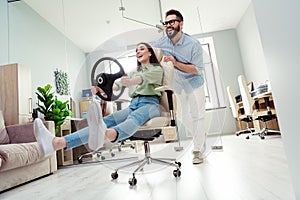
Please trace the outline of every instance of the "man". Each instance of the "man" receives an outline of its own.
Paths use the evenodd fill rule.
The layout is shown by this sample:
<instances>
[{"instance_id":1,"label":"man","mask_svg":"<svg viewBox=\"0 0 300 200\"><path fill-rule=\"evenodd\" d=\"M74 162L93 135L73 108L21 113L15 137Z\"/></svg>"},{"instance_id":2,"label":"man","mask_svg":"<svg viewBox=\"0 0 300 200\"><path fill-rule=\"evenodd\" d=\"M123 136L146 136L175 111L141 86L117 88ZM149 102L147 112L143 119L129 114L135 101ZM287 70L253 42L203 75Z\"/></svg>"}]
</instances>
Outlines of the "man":
<instances>
[{"instance_id":1,"label":"man","mask_svg":"<svg viewBox=\"0 0 300 200\"><path fill-rule=\"evenodd\" d=\"M161 48L165 56L164 62L171 61L175 67L174 86L177 96L179 105L178 106L178 118L184 126L190 123L192 124L186 128L192 132L193 140L193 164L199 164L203 162L203 154L205 150L205 143L206 137L204 120L205 114L205 103L204 82L203 65L202 48L200 42L189 35L182 32L184 21L183 17L179 11L173 9L166 12L165 17L165 21L163 24L165 28L166 36L163 37L154 44L155 47Z\"/></svg>"}]
</instances>

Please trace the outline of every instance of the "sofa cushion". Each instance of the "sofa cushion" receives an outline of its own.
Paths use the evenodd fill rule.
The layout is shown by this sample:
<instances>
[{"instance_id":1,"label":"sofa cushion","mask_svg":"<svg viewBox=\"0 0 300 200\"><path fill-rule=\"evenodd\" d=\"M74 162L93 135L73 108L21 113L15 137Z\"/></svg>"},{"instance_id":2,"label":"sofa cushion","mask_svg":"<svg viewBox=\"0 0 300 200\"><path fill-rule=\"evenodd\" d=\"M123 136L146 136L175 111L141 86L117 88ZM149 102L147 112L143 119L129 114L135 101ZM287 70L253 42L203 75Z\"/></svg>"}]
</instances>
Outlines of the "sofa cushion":
<instances>
[{"instance_id":1,"label":"sofa cushion","mask_svg":"<svg viewBox=\"0 0 300 200\"><path fill-rule=\"evenodd\" d=\"M33 125L33 123L29 123L25 124L16 124L8 126L6 126L6 129L8 133L10 139L10 143L12 144L19 143L25 143L36 142L36 140L34 136Z\"/></svg>"},{"instance_id":2,"label":"sofa cushion","mask_svg":"<svg viewBox=\"0 0 300 200\"><path fill-rule=\"evenodd\" d=\"M37 142L33 142L29 143L15 144L10 144L0 145L0 160L2 160L2 162L0 166L0 172L16 168L23 166L29 165L33 163L38 162L44 159L42 153L39 149Z\"/></svg>"},{"instance_id":3,"label":"sofa cushion","mask_svg":"<svg viewBox=\"0 0 300 200\"><path fill-rule=\"evenodd\" d=\"M8 135L5 127L3 115L1 109L0 112L0 144L8 144L10 142L9 137Z\"/></svg>"}]
</instances>

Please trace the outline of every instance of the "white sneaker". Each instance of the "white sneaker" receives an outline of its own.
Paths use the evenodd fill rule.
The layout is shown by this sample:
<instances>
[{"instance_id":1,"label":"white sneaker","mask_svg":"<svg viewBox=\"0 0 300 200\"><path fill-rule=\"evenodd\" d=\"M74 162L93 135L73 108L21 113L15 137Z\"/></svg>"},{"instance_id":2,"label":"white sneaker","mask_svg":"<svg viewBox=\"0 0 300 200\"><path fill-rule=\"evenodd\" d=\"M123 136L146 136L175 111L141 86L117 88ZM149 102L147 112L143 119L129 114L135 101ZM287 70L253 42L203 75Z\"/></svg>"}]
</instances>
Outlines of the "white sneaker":
<instances>
[{"instance_id":1,"label":"white sneaker","mask_svg":"<svg viewBox=\"0 0 300 200\"><path fill-rule=\"evenodd\" d=\"M104 139L104 134L106 130L106 126L104 122L102 117L102 113L101 109L100 104L96 102L92 102L89 106L87 113L87 120L89 128L89 132L88 145L90 149L95 150L99 149L99 148L103 147Z\"/></svg>"},{"instance_id":2,"label":"white sneaker","mask_svg":"<svg viewBox=\"0 0 300 200\"><path fill-rule=\"evenodd\" d=\"M40 148L41 149L44 156L45 157L47 157L51 155L55 152L53 147L52 142L55 136L45 127L41 119L37 118L34 122L34 135Z\"/></svg>"},{"instance_id":3,"label":"white sneaker","mask_svg":"<svg viewBox=\"0 0 300 200\"><path fill-rule=\"evenodd\" d=\"M202 153L199 151L193 151L193 164L199 164L203 163L203 159L204 160L202 156Z\"/></svg>"}]
</instances>

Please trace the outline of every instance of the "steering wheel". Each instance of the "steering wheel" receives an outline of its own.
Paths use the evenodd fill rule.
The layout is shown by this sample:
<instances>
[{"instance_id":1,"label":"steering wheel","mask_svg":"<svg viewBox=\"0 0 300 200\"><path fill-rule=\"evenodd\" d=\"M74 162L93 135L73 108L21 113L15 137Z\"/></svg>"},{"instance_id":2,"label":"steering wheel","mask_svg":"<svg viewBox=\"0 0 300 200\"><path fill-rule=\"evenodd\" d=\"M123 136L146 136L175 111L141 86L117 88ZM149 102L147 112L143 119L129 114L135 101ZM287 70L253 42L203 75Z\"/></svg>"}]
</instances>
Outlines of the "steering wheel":
<instances>
[{"instance_id":1,"label":"steering wheel","mask_svg":"<svg viewBox=\"0 0 300 200\"><path fill-rule=\"evenodd\" d=\"M110 57L104 57L100 59L94 64L91 74L91 82L93 86L97 86L101 88L105 94L104 95L99 92L96 95L100 97L102 100L109 101L113 101L117 99L123 94L125 88L123 85L122 87L119 93L120 94L115 95L113 92L113 85L116 79L117 79L121 77L125 74L124 70L122 66L118 61L117 59ZM102 61L111 61L115 63L116 63L119 68L119 72L113 74L106 73L102 73L98 74L95 78L95 73L97 68Z\"/></svg>"}]
</instances>

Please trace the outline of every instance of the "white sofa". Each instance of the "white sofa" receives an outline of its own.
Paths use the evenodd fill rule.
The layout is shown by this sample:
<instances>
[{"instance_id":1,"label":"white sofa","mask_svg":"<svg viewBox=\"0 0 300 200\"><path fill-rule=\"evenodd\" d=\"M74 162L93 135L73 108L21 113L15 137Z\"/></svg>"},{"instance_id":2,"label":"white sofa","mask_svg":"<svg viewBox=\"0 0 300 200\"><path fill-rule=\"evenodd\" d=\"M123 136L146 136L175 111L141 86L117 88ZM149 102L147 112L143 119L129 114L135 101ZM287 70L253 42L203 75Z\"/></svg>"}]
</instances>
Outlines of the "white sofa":
<instances>
[{"instance_id":1,"label":"white sofa","mask_svg":"<svg viewBox=\"0 0 300 200\"><path fill-rule=\"evenodd\" d=\"M9 144L0 144L0 192L35 179L46 175L51 174L57 170L56 154L48 158L43 158L40 150L34 136L33 129L33 123L27 124L6 126L6 130L10 140ZM44 123L48 129L54 134L54 124L51 120Z\"/></svg>"}]
</instances>

